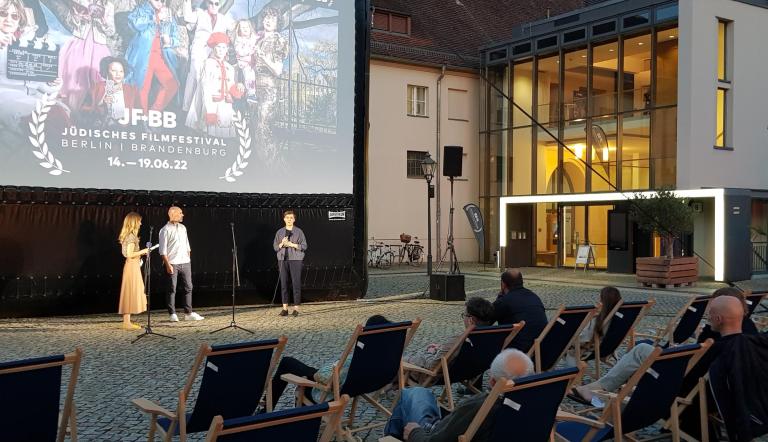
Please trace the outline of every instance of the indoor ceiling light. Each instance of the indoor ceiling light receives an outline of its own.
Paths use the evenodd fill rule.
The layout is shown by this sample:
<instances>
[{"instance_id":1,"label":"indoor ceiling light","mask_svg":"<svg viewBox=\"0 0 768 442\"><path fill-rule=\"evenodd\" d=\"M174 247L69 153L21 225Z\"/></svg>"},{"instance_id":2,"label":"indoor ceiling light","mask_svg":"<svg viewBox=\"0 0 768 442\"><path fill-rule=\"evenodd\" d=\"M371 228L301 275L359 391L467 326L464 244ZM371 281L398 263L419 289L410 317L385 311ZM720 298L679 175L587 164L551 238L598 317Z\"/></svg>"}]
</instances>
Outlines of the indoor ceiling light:
<instances>
[{"instance_id":1,"label":"indoor ceiling light","mask_svg":"<svg viewBox=\"0 0 768 442\"><path fill-rule=\"evenodd\" d=\"M609 150L608 146L604 146L602 152L602 161L604 162L608 162L609 160Z\"/></svg>"},{"instance_id":2,"label":"indoor ceiling light","mask_svg":"<svg viewBox=\"0 0 768 442\"><path fill-rule=\"evenodd\" d=\"M583 143L578 143L573 146L573 148L575 155L578 159L582 159L584 147L585 147Z\"/></svg>"},{"instance_id":3,"label":"indoor ceiling light","mask_svg":"<svg viewBox=\"0 0 768 442\"><path fill-rule=\"evenodd\" d=\"M638 46L640 46L644 45L644 42L638 42Z\"/></svg>"}]
</instances>

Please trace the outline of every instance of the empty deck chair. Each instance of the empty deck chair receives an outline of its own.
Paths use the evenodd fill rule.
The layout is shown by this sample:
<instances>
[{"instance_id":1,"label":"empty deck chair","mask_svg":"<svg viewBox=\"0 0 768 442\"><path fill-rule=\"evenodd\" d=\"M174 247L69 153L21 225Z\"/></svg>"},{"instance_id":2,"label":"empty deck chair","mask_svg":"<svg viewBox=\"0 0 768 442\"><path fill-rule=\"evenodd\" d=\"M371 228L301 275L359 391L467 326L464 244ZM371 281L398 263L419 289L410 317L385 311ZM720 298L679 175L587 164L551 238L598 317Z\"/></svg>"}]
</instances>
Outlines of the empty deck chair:
<instances>
[{"instance_id":1,"label":"empty deck chair","mask_svg":"<svg viewBox=\"0 0 768 442\"><path fill-rule=\"evenodd\" d=\"M142 411L150 415L149 441L154 440L155 431L160 432L165 441L170 441L174 435L179 435L181 441L185 442L187 434L207 431L214 416L220 415L225 419L242 417L252 415L256 410L262 398L266 392L267 408L271 412L271 378L287 340L284 336L276 339L212 346L202 345L196 357L186 383L179 395L177 411L171 411L148 399L135 399L131 402ZM186 402L190 395L197 374L202 367L203 373L198 394L191 412L186 411Z\"/></svg>"},{"instance_id":2,"label":"empty deck chair","mask_svg":"<svg viewBox=\"0 0 768 442\"><path fill-rule=\"evenodd\" d=\"M0 391L4 397L0 404L0 421L2 425L0 432L0 439L10 441L38 441L45 442L52 441L63 442L69 425L71 441L77 442L77 430L74 399L74 394L83 353L78 347L73 353L0 363ZM71 367L64 397L63 406L60 406L62 383L62 369L65 365Z\"/></svg>"},{"instance_id":3,"label":"empty deck chair","mask_svg":"<svg viewBox=\"0 0 768 442\"><path fill-rule=\"evenodd\" d=\"M536 373L550 370L564 355L570 346L579 336L582 331L589 323L598 311L598 307L590 305L584 306L561 306L535 341L528 354L534 362ZM578 342L576 342L577 353L575 358L580 359Z\"/></svg>"}]
</instances>

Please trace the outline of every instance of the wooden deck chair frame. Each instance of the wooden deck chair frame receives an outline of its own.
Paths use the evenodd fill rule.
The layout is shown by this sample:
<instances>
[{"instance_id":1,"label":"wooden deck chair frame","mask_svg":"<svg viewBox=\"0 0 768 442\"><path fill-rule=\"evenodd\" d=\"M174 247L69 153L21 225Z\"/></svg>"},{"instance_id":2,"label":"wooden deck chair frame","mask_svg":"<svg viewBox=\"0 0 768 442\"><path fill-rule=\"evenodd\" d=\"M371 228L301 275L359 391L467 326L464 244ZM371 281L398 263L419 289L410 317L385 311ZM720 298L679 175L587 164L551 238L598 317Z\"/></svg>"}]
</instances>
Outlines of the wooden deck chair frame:
<instances>
[{"instance_id":1,"label":"wooden deck chair frame","mask_svg":"<svg viewBox=\"0 0 768 442\"><path fill-rule=\"evenodd\" d=\"M463 344L476 327L473 324L465 329L461 336L455 341L453 345L440 360L440 363L433 369L428 369L406 362L402 362L406 373L411 372L424 374L429 377L422 382L408 381L409 385L414 386L432 387L441 377L443 380L444 388L438 399L439 405L451 412L455 409L455 403L451 386L452 384L449 373L450 363L458 354ZM507 347L522 329L525 325L525 320L514 324L508 324L510 332L499 351L500 352ZM473 384L476 379L463 381L464 386L474 393L480 392ZM477 333L490 333L497 332L498 328L494 330L481 331ZM409 379L407 375L405 379Z\"/></svg>"},{"instance_id":2,"label":"wooden deck chair frame","mask_svg":"<svg viewBox=\"0 0 768 442\"><path fill-rule=\"evenodd\" d=\"M580 362L581 354L580 343L578 339L583 330L597 314L601 306L600 302L596 305L588 308L567 310L570 313L589 312L575 332L569 344L562 351L556 360L562 359L572 344L575 350L575 359ZM532 347L528 352L528 356L533 360L536 373L542 372L541 365L541 345L548 333L563 313L568 308L564 305L560 305L554 316L550 320L539 336L535 339Z\"/></svg>"},{"instance_id":3,"label":"wooden deck chair frame","mask_svg":"<svg viewBox=\"0 0 768 442\"><path fill-rule=\"evenodd\" d=\"M686 367L686 373L693 367L709 348L712 343L711 339L701 344L699 348L667 355L660 355L665 350L657 346L630 378L624 386L616 393L602 391L595 394L607 400L603 412L597 420L561 410L558 414L558 420L583 423L592 427L581 441L590 441L599 430L611 423L614 427L614 442L621 442L625 439L635 442L645 441L653 439L640 439L631 434L623 434L621 416L623 403L628 400L638 383L648 370L656 361L685 356L690 354L694 354ZM673 442L680 442L678 398L671 404L669 428ZM569 441L562 436L555 434L556 441ZM587 409L580 412L588 412L595 409Z\"/></svg>"},{"instance_id":4,"label":"wooden deck chair frame","mask_svg":"<svg viewBox=\"0 0 768 442\"><path fill-rule=\"evenodd\" d=\"M199 372L208 356L238 353L253 351L254 347L236 348L214 351L209 344L205 343L200 346L184 386L178 396L178 403L176 412L171 411L152 401L141 398L130 401L142 411L150 415L150 427L147 440L151 442L155 440L155 432L159 431L164 441L171 442L176 430L176 425L179 425L179 442L185 442L187 437L186 424L186 403L191 393L192 387ZM263 390L266 397L267 412L272 411L271 394L272 387L271 380L287 341L287 337L281 336L277 339L278 343L274 349L266 379L266 384ZM157 418L162 415L172 421L167 431L158 425Z\"/></svg>"},{"instance_id":5,"label":"wooden deck chair frame","mask_svg":"<svg viewBox=\"0 0 768 442\"><path fill-rule=\"evenodd\" d=\"M652 333L639 333L632 329L633 337L633 341L636 341L638 337L645 338L649 338L653 341L652 345L660 345L665 341L670 345L677 345L685 343L683 342L674 342L674 333L678 324L687 310L692 307L693 302L704 300L707 297L710 301L712 296L697 296L689 299L675 314L664 327L654 327Z\"/></svg>"},{"instance_id":6,"label":"wooden deck chair frame","mask_svg":"<svg viewBox=\"0 0 768 442\"><path fill-rule=\"evenodd\" d=\"M63 442L69 428L69 434L71 442L77 442L78 438L77 431L76 408L75 409L74 395L82 359L83 352L81 348L77 347L72 353L65 354L63 360L45 363L4 369L0 370L0 375L30 371L59 366L64 366L71 365L71 371L67 385L67 389L62 410L59 414L59 418L57 434L57 442Z\"/></svg>"},{"instance_id":7,"label":"wooden deck chair frame","mask_svg":"<svg viewBox=\"0 0 768 442\"><path fill-rule=\"evenodd\" d=\"M629 339L627 347L628 350L634 347L634 340L633 331L644 317L655 304L655 298L650 298L647 303L638 308L642 309L629 329L629 330L620 344ZM600 337L596 335L593 338L595 368L594 375L594 379L599 379L601 376L601 364L606 364L612 366L607 360L612 355L601 355L600 350ZM621 307L625 305L624 301L619 301L609 313L603 323L603 329L608 330L610 322Z\"/></svg>"},{"instance_id":8,"label":"wooden deck chair frame","mask_svg":"<svg viewBox=\"0 0 768 442\"><path fill-rule=\"evenodd\" d=\"M224 436L293 422L315 418L321 416L326 420L326 426L320 436L319 442L329 442L335 434L345 408L349 400L349 395L343 395L339 400L330 402L328 410L323 411L297 417L295 416L272 421L243 426L231 429L224 429L224 420L222 416L216 416L213 420L205 440L207 442L216 442L220 436Z\"/></svg>"},{"instance_id":9,"label":"wooden deck chair frame","mask_svg":"<svg viewBox=\"0 0 768 442\"><path fill-rule=\"evenodd\" d=\"M571 390L574 383L581 378L586 367L586 363L579 361L579 371L575 373L541 381L535 382L518 387L515 384L513 380L509 380L503 379L495 384L493 388L473 419L465 432L458 438L458 442L471 442L475 435L482 425L496 402L498 397L508 392L536 387L544 384L556 382L567 378L571 378L564 391L566 393Z\"/></svg>"},{"instance_id":10,"label":"wooden deck chair frame","mask_svg":"<svg viewBox=\"0 0 768 442\"><path fill-rule=\"evenodd\" d=\"M349 339L339 359L334 366L329 383L322 383L289 373L281 375L281 379L290 384L296 385L295 393L297 406L310 403L306 398L304 392L306 388L320 389L322 393L319 400L324 401L331 395L336 402L342 397L340 391L343 383L341 379L341 370L346 360L352 353L358 340L362 336L404 329L408 329L403 349L407 348L422 321L419 317L408 324L393 328L376 329L365 332L363 324L358 324ZM347 419L337 425L337 430L339 437L351 441L355 441L354 433L384 426L387 422L378 422L360 427L353 427L356 416L356 412L360 397L388 417L392 415L392 410L386 407L378 401L370 394L363 395L352 398L350 410ZM393 401L393 407L399 397L399 393L405 386L405 381L402 357L398 373L398 394Z\"/></svg>"}]
</instances>

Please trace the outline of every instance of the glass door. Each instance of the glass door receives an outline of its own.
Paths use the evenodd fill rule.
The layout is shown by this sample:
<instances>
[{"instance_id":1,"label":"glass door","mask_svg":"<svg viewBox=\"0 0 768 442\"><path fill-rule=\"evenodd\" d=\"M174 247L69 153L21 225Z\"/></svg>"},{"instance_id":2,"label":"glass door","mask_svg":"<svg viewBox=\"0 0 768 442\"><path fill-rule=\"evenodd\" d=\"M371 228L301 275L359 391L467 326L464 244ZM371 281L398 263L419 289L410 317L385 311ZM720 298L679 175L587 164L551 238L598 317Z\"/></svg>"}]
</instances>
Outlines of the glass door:
<instances>
[{"instance_id":1,"label":"glass door","mask_svg":"<svg viewBox=\"0 0 768 442\"><path fill-rule=\"evenodd\" d=\"M586 220L586 209L584 205L565 205L562 209L562 257L561 266L573 267L575 263L575 259L577 255L578 247L581 244L587 239L585 230Z\"/></svg>"}]
</instances>

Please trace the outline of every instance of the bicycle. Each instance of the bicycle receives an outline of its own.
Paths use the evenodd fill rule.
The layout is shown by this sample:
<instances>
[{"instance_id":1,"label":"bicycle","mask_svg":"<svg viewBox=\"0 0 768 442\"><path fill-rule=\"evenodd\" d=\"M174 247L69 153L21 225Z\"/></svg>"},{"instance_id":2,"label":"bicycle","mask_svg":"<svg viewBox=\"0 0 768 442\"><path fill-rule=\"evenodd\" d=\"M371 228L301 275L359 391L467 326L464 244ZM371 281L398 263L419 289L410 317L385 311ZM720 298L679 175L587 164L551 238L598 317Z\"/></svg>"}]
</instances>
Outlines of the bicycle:
<instances>
[{"instance_id":1,"label":"bicycle","mask_svg":"<svg viewBox=\"0 0 768 442\"><path fill-rule=\"evenodd\" d=\"M424 258L424 247L419 244L418 237L413 237L413 243L411 243L412 236L403 233L400 236L401 245L398 254L398 258L400 266L407 258L407 265L422 265Z\"/></svg>"},{"instance_id":2,"label":"bicycle","mask_svg":"<svg viewBox=\"0 0 768 442\"><path fill-rule=\"evenodd\" d=\"M381 242L375 243L369 245L368 250L368 267L389 268L394 263L395 255L391 250L391 246Z\"/></svg>"}]
</instances>

